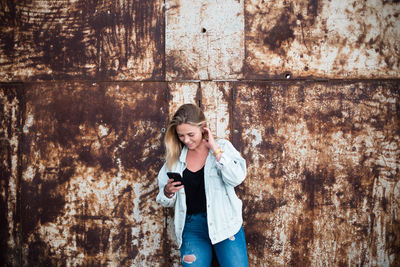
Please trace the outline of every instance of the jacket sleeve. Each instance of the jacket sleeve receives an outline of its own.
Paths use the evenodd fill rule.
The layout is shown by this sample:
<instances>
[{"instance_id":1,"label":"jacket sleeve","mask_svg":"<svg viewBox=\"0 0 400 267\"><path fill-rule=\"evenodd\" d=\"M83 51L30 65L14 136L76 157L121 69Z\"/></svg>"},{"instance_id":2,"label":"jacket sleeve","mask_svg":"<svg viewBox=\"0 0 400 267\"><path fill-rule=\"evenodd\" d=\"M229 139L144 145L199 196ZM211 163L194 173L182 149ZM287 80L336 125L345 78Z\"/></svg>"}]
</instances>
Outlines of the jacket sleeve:
<instances>
[{"instance_id":1,"label":"jacket sleeve","mask_svg":"<svg viewBox=\"0 0 400 267\"><path fill-rule=\"evenodd\" d=\"M224 182L229 185L233 187L237 186L243 182L246 176L246 161L228 140L222 140L218 140L217 144L219 145L224 152L221 155L220 161L216 163L217 169L221 171L221 175Z\"/></svg>"},{"instance_id":2,"label":"jacket sleeve","mask_svg":"<svg viewBox=\"0 0 400 267\"><path fill-rule=\"evenodd\" d=\"M166 173L167 173L166 169L166 165L165 163L159 172L158 176L158 180L159 192L156 198L156 202L160 204L165 207L173 207L175 203L176 199L176 192L172 198L170 198L166 197L164 193L164 188L168 181L168 177Z\"/></svg>"}]
</instances>

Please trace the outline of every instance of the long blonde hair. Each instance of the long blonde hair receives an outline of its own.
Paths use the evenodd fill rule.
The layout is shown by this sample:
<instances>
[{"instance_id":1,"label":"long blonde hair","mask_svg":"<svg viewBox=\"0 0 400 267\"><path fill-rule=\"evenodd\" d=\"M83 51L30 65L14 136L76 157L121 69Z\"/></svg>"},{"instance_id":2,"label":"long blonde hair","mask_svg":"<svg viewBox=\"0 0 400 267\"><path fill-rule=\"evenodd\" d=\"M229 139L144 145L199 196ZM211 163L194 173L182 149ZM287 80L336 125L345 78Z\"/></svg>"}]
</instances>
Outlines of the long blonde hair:
<instances>
[{"instance_id":1,"label":"long blonde hair","mask_svg":"<svg viewBox=\"0 0 400 267\"><path fill-rule=\"evenodd\" d=\"M166 151L166 161L167 167L170 171L178 160L181 152L184 145L179 139L176 131L176 127L181 124L185 123L201 127L206 121L204 114L200 108L196 105L192 104L184 104L178 108L168 125L166 133L164 140Z\"/></svg>"}]
</instances>

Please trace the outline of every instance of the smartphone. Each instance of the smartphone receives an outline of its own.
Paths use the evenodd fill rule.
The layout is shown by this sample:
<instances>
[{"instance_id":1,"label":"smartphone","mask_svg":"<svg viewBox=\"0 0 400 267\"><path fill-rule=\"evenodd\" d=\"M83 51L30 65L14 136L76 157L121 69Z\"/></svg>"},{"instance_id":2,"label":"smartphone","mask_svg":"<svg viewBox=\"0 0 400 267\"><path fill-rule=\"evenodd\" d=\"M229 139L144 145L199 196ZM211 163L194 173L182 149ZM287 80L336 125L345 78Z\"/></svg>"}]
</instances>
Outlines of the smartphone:
<instances>
[{"instance_id":1,"label":"smartphone","mask_svg":"<svg viewBox=\"0 0 400 267\"><path fill-rule=\"evenodd\" d=\"M176 185L177 186L175 187L180 186L184 184L183 182L183 179L181 175L179 174L181 173L173 172L167 172L167 174L170 179L174 179L174 182L179 182L182 184Z\"/></svg>"}]
</instances>

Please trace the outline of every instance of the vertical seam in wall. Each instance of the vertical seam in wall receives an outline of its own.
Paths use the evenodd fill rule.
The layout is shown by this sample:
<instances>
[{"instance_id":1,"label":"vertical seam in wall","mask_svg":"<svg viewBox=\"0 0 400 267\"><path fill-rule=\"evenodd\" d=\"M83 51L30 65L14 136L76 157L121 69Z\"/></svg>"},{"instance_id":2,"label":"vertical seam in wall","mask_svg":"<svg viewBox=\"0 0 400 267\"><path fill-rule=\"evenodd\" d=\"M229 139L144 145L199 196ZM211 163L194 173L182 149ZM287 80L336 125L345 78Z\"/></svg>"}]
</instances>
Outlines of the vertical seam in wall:
<instances>
[{"instance_id":1,"label":"vertical seam in wall","mask_svg":"<svg viewBox=\"0 0 400 267\"><path fill-rule=\"evenodd\" d=\"M202 97L203 99L202 90L202 81L199 81L198 83L198 87L195 98L195 101L198 106L203 109L204 108L202 104Z\"/></svg>"},{"instance_id":2,"label":"vertical seam in wall","mask_svg":"<svg viewBox=\"0 0 400 267\"><path fill-rule=\"evenodd\" d=\"M167 65L166 54L166 39L167 21L167 16L166 1L168 0L163 0L163 13L164 17L163 34L163 42L164 50L162 62L162 78L161 80L169 82L167 80L166 63Z\"/></svg>"},{"instance_id":3,"label":"vertical seam in wall","mask_svg":"<svg viewBox=\"0 0 400 267\"><path fill-rule=\"evenodd\" d=\"M236 124L234 118L233 120L234 115L237 91L237 83L240 83L240 81L236 82L235 81L232 85L230 95L231 93L231 99L232 103L229 109L230 115L229 119L229 123L231 126L230 133L231 137L230 139L233 144L237 146L236 142L235 141L235 132ZM242 148L238 147L239 150L241 150L241 149ZM239 151L241 152L243 151Z\"/></svg>"},{"instance_id":4,"label":"vertical seam in wall","mask_svg":"<svg viewBox=\"0 0 400 267\"><path fill-rule=\"evenodd\" d=\"M25 123L26 109L26 92L25 88L21 82L16 89L17 91L17 95L19 99L19 110L17 119L18 123L17 127L18 131L18 136L17 161L17 167L16 188L17 188L16 192L17 210L16 212L18 224L19 225L16 230L17 232L16 237L17 235L17 247L19 262L19 266L22 266L23 256L22 249L23 251L23 247L22 240L23 242L22 221L22 193L21 195L22 171L23 168L22 163L22 154L24 138L23 131L23 127Z\"/></svg>"}]
</instances>

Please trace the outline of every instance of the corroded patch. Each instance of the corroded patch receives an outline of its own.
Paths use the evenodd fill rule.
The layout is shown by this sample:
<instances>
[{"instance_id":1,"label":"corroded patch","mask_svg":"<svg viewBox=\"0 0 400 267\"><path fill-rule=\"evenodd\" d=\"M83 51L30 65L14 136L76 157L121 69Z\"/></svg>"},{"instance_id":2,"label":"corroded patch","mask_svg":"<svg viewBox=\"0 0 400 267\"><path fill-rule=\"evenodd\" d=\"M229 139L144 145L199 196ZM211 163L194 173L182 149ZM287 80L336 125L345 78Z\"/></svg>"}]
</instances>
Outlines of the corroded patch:
<instances>
[{"instance_id":1,"label":"corroded patch","mask_svg":"<svg viewBox=\"0 0 400 267\"><path fill-rule=\"evenodd\" d=\"M192 103L197 104L201 103L200 83L194 82L181 82L177 83L169 82L168 85L169 91L168 89L169 95L169 118L171 118L176 110L178 109L180 105L188 103Z\"/></svg>"},{"instance_id":2,"label":"corroded patch","mask_svg":"<svg viewBox=\"0 0 400 267\"><path fill-rule=\"evenodd\" d=\"M2 64L0 71L1 81L72 79L82 78L91 79L132 80L144 80L148 79L159 80L164 78L163 54L164 42L164 18L162 1L108 1L99 3L92 1L76 1L70 2L52 1L2 1L2 8L0 12L3 22L0 27L3 37L0 42L0 60Z\"/></svg>"},{"instance_id":3,"label":"corroded patch","mask_svg":"<svg viewBox=\"0 0 400 267\"><path fill-rule=\"evenodd\" d=\"M250 82L238 84L233 116L240 119L233 124L238 131L233 137L236 144L241 144L240 148L249 165L248 176L244 187L239 187L244 203L245 223L251 261L255 263L261 258L268 261L270 265L363 265L389 265L399 260L399 253L394 249L398 245L398 222L395 218L399 211L394 190L400 181L400 155L399 86L397 82L356 83L264 82L260 83ZM384 237L393 236L389 240Z\"/></svg>"},{"instance_id":4,"label":"corroded patch","mask_svg":"<svg viewBox=\"0 0 400 267\"><path fill-rule=\"evenodd\" d=\"M162 163L160 158L162 151L161 139L167 112L166 84L162 83L95 84L85 83L56 83L48 85L32 85L26 92L26 123L24 127L23 167L21 188L22 230L23 261L27 264L31 262L52 265L62 263L66 265L78 265L87 264L100 265L109 264L122 266L135 265L145 262L155 262L162 256L163 222L162 209L153 203L158 190L155 177ZM154 253L148 254L149 249Z\"/></svg>"},{"instance_id":5,"label":"corroded patch","mask_svg":"<svg viewBox=\"0 0 400 267\"><path fill-rule=\"evenodd\" d=\"M204 110L205 115L208 121L208 126L217 138L223 138L229 140L232 133L231 124L233 119L231 116L233 95L232 82L201 82L201 105Z\"/></svg>"},{"instance_id":6,"label":"corroded patch","mask_svg":"<svg viewBox=\"0 0 400 267\"><path fill-rule=\"evenodd\" d=\"M310 0L294 1L252 1L246 1L245 9L246 25L245 24L246 53L244 77L261 79L270 78L316 77L329 78L398 78L400 74L400 48L398 40L400 40L400 5L398 1L382 1L378 2L362 1L348 1L344 2L339 0L329 1Z\"/></svg>"},{"instance_id":7,"label":"corroded patch","mask_svg":"<svg viewBox=\"0 0 400 267\"><path fill-rule=\"evenodd\" d=\"M167 80L178 80L237 79L242 77L242 71L244 55L244 1L231 0L222 2L213 0L191 1L169 0L166 4L166 74Z\"/></svg>"},{"instance_id":8,"label":"corroded patch","mask_svg":"<svg viewBox=\"0 0 400 267\"><path fill-rule=\"evenodd\" d=\"M20 219L21 221L19 206L20 192L19 188L21 175L21 147L22 143L21 132L23 121L24 104L23 89L22 85L3 85L0 86L0 182L0 236L0 262L5 265L10 266L16 266L20 265L20 249L21 245L20 234Z\"/></svg>"}]
</instances>

